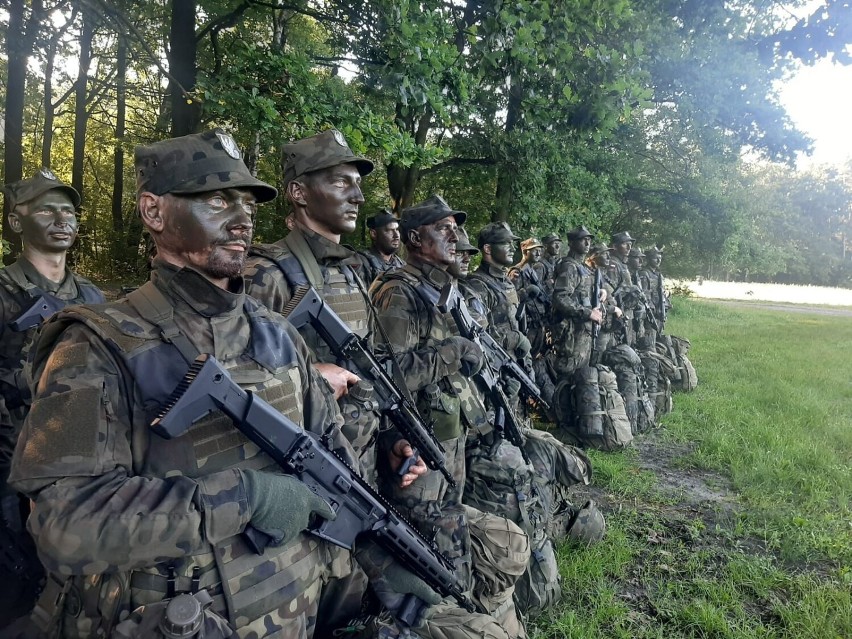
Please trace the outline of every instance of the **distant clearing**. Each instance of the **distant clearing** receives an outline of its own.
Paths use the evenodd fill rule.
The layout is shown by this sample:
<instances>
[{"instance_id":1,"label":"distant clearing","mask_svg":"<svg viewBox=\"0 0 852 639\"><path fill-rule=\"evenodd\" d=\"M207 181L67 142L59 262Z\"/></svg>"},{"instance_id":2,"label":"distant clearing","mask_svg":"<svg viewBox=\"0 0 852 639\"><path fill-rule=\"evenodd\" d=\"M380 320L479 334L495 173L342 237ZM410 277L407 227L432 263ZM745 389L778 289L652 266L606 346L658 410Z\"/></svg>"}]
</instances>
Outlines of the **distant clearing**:
<instances>
[{"instance_id":1,"label":"distant clearing","mask_svg":"<svg viewBox=\"0 0 852 639\"><path fill-rule=\"evenodd\" d=\"M682 286L687 286L698 298L737 300L746 300L836 306L852 306L852 289L765 283L728 282L704 280L700 285L696 280L676 280L672 282Z\"/></svg>"}]
</instances>

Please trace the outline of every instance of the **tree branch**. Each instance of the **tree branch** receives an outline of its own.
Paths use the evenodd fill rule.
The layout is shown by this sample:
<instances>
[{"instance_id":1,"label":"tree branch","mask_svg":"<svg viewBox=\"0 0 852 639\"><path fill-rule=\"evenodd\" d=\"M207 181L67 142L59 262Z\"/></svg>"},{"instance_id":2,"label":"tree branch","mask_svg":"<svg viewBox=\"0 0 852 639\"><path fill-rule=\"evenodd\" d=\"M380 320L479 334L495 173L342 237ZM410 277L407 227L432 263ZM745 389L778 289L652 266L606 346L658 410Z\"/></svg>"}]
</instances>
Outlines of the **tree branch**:
<instances>
[{"instance_id":1,"label":"tree branch","mask_svg":"<svg viewBox=\"0 0 852 639\"><path fill-rule=\"evenodd\" d=\"M436 172L452 166L467 165L494 166L497 162L492 158L452 158L450 159L435 165L421 170L421 176Z\"/></svg>"}]
</instances>

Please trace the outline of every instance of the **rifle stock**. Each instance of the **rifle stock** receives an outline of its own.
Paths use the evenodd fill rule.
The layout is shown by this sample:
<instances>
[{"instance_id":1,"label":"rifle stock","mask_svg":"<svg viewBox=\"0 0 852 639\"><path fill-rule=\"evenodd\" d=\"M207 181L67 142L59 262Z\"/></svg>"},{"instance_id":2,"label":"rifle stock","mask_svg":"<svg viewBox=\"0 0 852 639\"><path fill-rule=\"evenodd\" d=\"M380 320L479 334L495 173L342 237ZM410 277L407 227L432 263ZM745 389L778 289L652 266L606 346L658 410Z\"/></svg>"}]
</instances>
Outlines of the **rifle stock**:
<instances>
[{"instance_id":1,"label":"rifle stock","mask_svg":"<svg viewBox=\"0 0 852 639\"><path fill-rule=\"evenodd\" d=\"M359 374L371 382L379 399L380 409L394 424L415 450L415 455L420 455L429 468L441 473L454 488L457 483L446 467L444 450L430 428L426 426L416 407L396 384L366 344L364 339L355 334L310 286L299 286L282 312L297 330L309 322L337 357L352 362Z\"/></svg>"},{"instance_id":2,"label":"rifle stock","mask_svg":"<svg viewBox=\"0 0 852 639\"><path fill-rule=\"evenodd\" d=\"M10 327L15 331L22 332L39 325L65 306L65 303L51 295L42 295L32 301L34 302L24 310L10 323Z\"/></svg>"},{"instance_id":3,"label":"rifle stock","mask_svg":"<svg viewBox=\"0 0 852 639\"><path fill-rule=\"evenodd\" d=\"M277 411L260 397L239 387L212 356L203 353L195 361L150 426L156 433L169 439L183 435L193 423L212 411L219 410L233 420L235 426L283 469L297 478L328 503L338 514L333 521L319 519L306 531L335 545L351 549L359 535L370 535L393 555L395 559L444 597L451 596L468 611L475 611L475 605L464 593L455 575L453 564L431 543L412 527L341 458L328 448L327 442L302 428Z\"/></svg>"}]
</instances>

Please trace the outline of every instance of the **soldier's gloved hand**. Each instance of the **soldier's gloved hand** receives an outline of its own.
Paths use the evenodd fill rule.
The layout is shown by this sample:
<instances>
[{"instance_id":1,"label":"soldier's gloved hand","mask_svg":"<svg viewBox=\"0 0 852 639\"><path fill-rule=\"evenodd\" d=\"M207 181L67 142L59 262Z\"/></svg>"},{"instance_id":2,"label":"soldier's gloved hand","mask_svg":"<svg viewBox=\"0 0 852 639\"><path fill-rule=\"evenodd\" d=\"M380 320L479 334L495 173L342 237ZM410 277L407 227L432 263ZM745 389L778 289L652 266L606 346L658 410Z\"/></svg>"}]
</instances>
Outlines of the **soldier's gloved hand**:
<instances>
[{"instance_id":1,"label":"soldier's gloved hand","mask_svg":"<svg viewBox=\"0 0 852 639\"><path fill-rule=\"evenodd\" d=\"M520 359L525 359L530 355L531 349L531 344L528 338L519 332L517 342L514 349L516 357Z\"/></svg>"},{"instance_id":2,"label":"soldier's gloved hand","mask_svg":"<svg viewBox=\"0 0 852 639\"><path fill-rule=\"evenodd\" d=\"M336 518L336 514L329 504L293 476L252 470L240 470L251 507L251 525L259 531L272 538L271 545L278 546L293 540L300 532L309 526L312 516L316 514L325 519L332 520Z\"/></svg>"},{"instance_id":3,"label":"soldier's gloved hand","mask_svg":"<svg viewBox=\"0 0 852 639\"><path fill-rule=\"evenodd\" d=\"M504 391L506 395L509 399L513 399L517 398L520 392L521 387L521 383L516 379L512 377L504 377L503 382Z\"/></svg>"},{"instance_id":4,"label":"soldier's gloved hand","mask_svg":"<svg viewBox=\"0 0 852 639\"><path fill-rule=\"evenodd\" d=\"M424 605L415 619L405 620L408 625L414 626L418 624L428 606L436 604L441 600L441 596L437 593L421 579L401 566L391 555L371 538L362 537L357 540L354 552L354 557L369 578L370 584L381 602L395 618L399 619L399 615L408 595L415 595Z\"/></svg>"},{"instance_id":5,"label":"soldier's gloved hand","mask_svg":"<svg viewBox=\"0 0 852 639\"><path fill-rule=\"evenodd\" d=\"M541 289L538 285L530 284L525 289L526 298L529 299L534 300L538 299L541 295Z\"/></svg>"},{"instance_id":6,"label":"soldier's gloved hand","mask_svg":"<svg viewBox=\"0 0 852 639\"><path fill-rule=\"evenodd\" d=\"M455 336L444 339L440 344L438 351L441 358L448 367L445 374L461 371L463 375L470 376L479 371L483 364L483 352L477 344L461 336ZM450 368L455 364L456 368Z\"/></svg>"}]
</instances>

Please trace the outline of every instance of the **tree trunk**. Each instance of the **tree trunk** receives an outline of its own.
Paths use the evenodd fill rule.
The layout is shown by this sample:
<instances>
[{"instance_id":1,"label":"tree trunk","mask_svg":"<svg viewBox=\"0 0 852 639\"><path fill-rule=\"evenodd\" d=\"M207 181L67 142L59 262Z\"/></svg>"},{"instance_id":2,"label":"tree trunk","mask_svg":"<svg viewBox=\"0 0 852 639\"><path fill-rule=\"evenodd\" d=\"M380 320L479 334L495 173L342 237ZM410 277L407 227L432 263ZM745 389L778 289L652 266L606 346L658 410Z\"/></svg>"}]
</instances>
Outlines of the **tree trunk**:
<instances>
[{"instance_id":1,"label":"tree trunk","mask_svg":"<svg viewBox=\"0 0 852 639\"><path fill-rule=\"evenodd\" d=\"M196 81L197 46L195 29L196 11L197 5L196 0L173 0L169 37L169 72L177 82L171 81L171 94L172 118L171 137L178 137L196 132L199 120L199 108L186 92L193 91Z\"/></svg>"},{"instance_id":2,"label":"tree trunk","mask_svg":"<svg viewBox=\"0 0 852 639\"><path fill-rule=\"evenodd\" d=\"M123 198L124 172L124 146L126 107L127 39L119 33L118 38L117 57L116 98L116 117L112 203L111 207L112 217L113 240L111 244L113 248L113 257L116 262L122 262L124 255L123 246L119 240L124 237Z\"/></svg>"},{"instance_id":3,"label":"tree trunk","mask_svg":"<svg viewBox=\"0 0 852 639\"><path fill-rule=\"evenodd\" d=\"M52 144L54 115L52 85L52 78L54 67L54 61L56 49L58 42L57 38L52 38L47 53L47 57L45 70L43 103L44 113L44 120L41 159L41 163L43 167L50 168L51 164L51 150Z\"/></svg>"},{"instance_id":4,"label":"tree trunk","mask_svg":"<svg viewBox=\"0 0 852 639\"><path fill-rule=\"evenodd\" d=\"M388 184L392 202L393 212L398 215L400 211L413 203L414 194L420 178L421 167L414 165L407 167L396 164L389 164L387 170ZM406 130L413 135L418 146L425 146L428 134L431 127L432 110L427 107L425 113L415 120L413 116L402 116L399 112L400 105L397 105L398 113L396 120L400 129Z\"/></svg>"},{"instance_id":5,"label":"tree trunk","mask_svg":"<svg viewBox=\"0 0 852 639\"><path fill-rule=\"evenodd\" d=\"M8 64L5 101L4 105L5 115L4 169L3 180L5 184L23 179L23 122L27 66L43 11L42 0L32 0L29 18L25 20L27 4L25 0L10 0L8 4L9 24L6 44L7 48ZM20 236L12 232L8 222L10 199L4 197L4 209L2 219L2 234L4 239L9 242L10 250L4 257L4 263L10 264L22 250Z\"/></svg>"},{"instance_id":6,"label":"tree trunk","mask_svg":"<svg viewBox=\"0 0 852 639\"><path fill-rule=\"evenodd\" d=\"M503 221L508 222L513 205L516 168L504 161L498 165L497 184L495 198L495 210L492 218L493 222ZM506 144L512 144L511 135L520 121L523 91L523 86L518 73L512 73L510 81L509 96L505 129ZM511 157L512 153L504 154L504 157Z\"/></svg>"},{"instance_id":7,"label":"tree trunk","mask_svg":"<svg viewBox=\"0 0 852 639\"><path fill-rule=\"evenodd\" d=\"M88 90L88 74L91 61L93 30L93 18L88 10L84 9L81 14L81 26L79 64L78 74L75 86L75 116L72 167L72 186L80 193L81 203L81 220L77 244L68 256L69 263L74 265L77 255L86 252L86 227L92 223L85 211L84 167L86 134L88 119L87 104Z\"/></svg>"}]
</instances>

